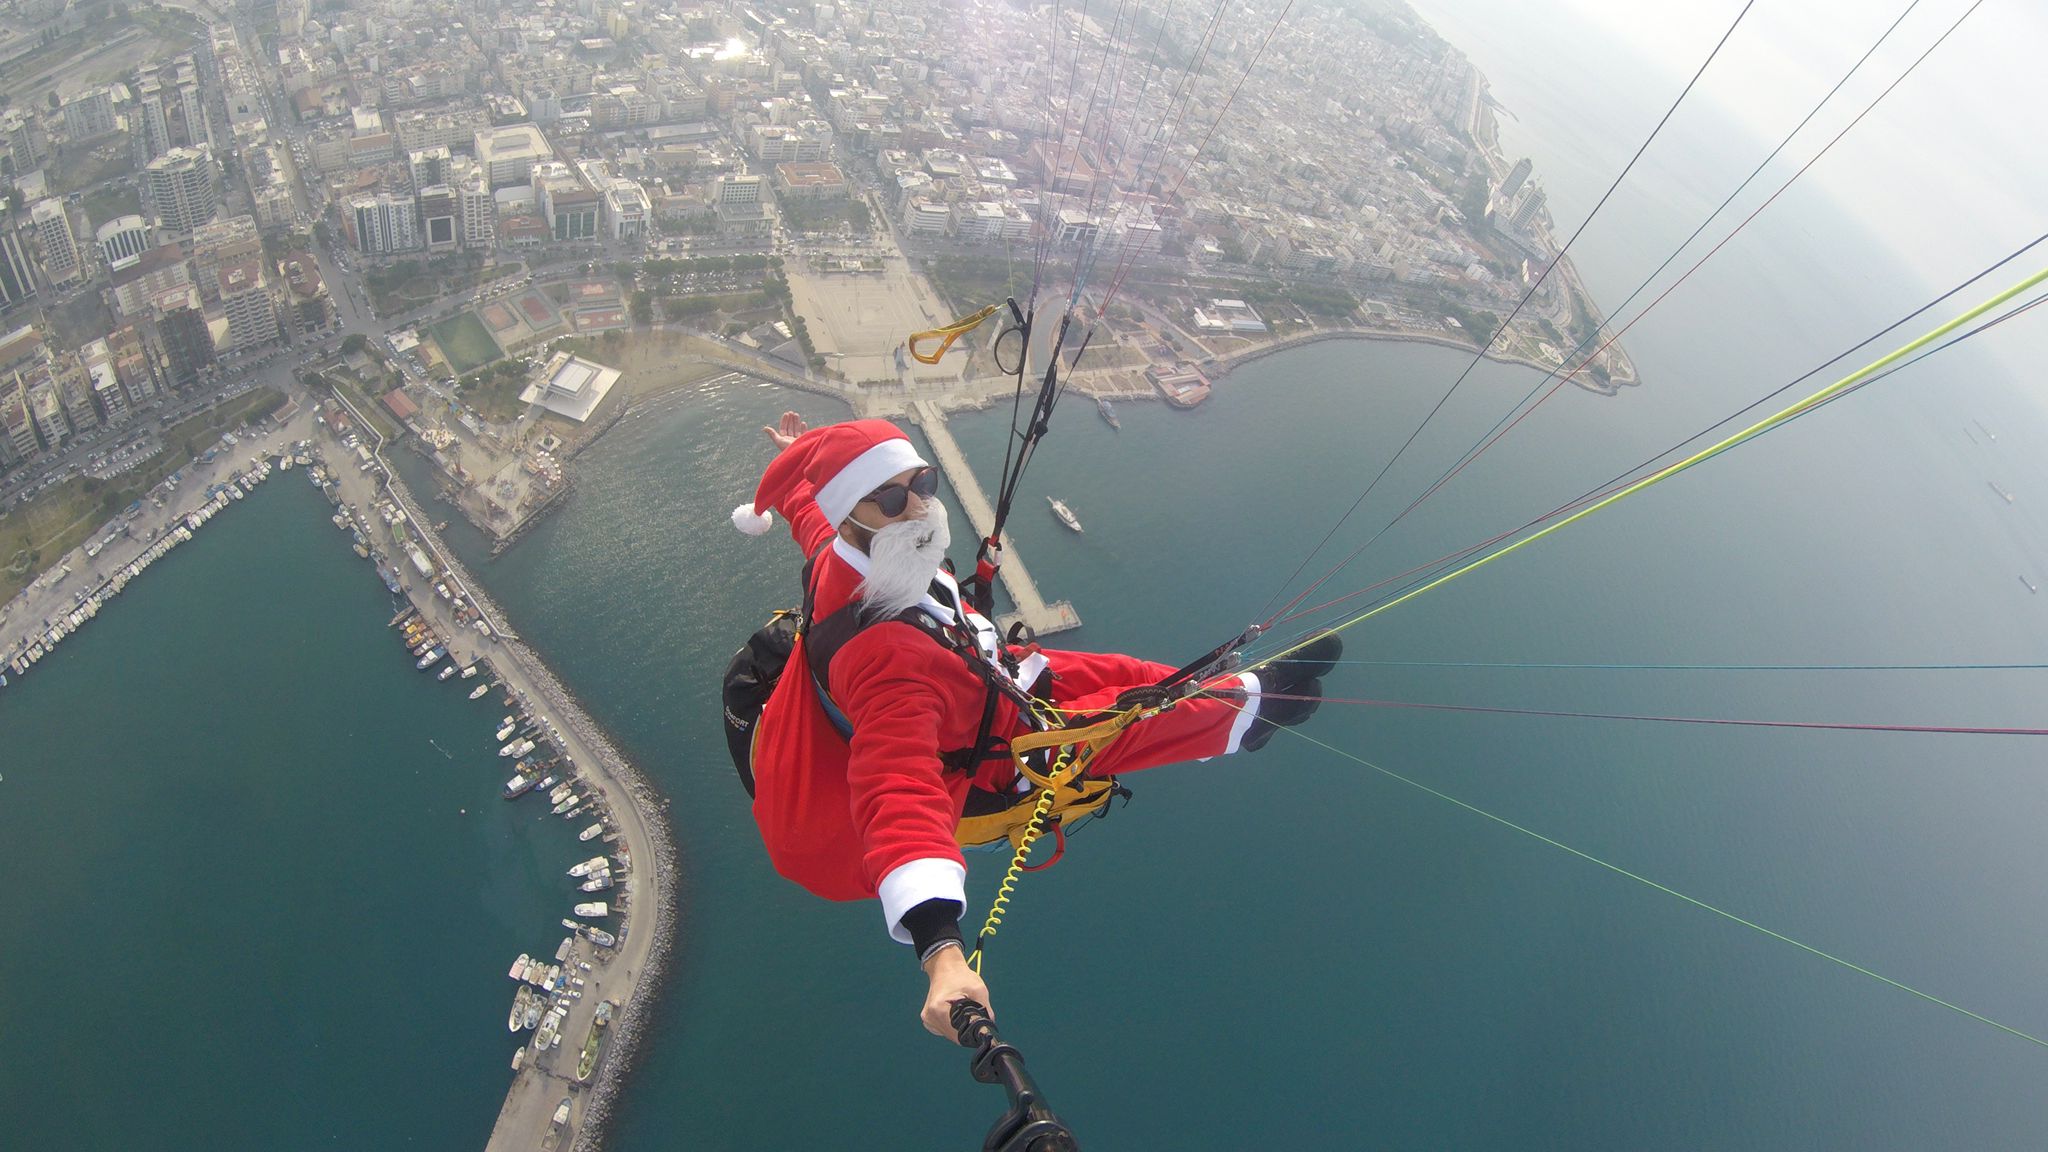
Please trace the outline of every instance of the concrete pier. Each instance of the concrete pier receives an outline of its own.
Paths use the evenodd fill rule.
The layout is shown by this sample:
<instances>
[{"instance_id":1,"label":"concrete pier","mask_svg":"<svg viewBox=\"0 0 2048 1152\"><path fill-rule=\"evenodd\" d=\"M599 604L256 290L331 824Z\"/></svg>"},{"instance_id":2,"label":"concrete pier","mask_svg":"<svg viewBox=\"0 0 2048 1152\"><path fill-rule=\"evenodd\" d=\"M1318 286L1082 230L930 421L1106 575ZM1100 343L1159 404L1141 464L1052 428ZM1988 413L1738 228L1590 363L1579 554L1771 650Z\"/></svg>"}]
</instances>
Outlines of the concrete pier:
<instances>
[{"instance_id":1,"label":"concrete pier","mask_svg":"<svg viewBox=\"0 0 2048 1152\"><path fill-rule=\"evenodd\" d=\"M919 400L912 405L911 416L930 442L957 500L973 524L977 540L986 538L994 525L994 510L946 426L944 413L936 401ZM1012 620L1020 620L1041 636L1078 627L1082 622L1071 603L1063 600L1047 605L1008 535L1004 534L999 577L1018 609L1000 617L996 621L1005 631Z\"/></svg>"}]
</instances>

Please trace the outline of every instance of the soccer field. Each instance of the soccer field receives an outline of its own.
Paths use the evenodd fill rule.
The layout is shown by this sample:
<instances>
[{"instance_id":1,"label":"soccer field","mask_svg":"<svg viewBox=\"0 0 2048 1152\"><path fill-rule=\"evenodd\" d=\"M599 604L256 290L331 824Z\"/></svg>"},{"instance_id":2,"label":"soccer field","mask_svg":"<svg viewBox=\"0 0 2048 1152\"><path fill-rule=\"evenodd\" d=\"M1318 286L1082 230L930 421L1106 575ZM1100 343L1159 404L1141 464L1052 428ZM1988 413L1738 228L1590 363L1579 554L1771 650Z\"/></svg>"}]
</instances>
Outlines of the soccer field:
<instances>
[{"instance_id":1,"label":"soccer field","mask_svg":"<svg viewBox=\"0 0 2048 1152\"><path fill-rule=\"evenodd\" d=\"M452 370L459 376L500 357L503 353L475 314L466 311L458 315L429 326L429 333L441 349Z\"/></svg>"}]
</instances>

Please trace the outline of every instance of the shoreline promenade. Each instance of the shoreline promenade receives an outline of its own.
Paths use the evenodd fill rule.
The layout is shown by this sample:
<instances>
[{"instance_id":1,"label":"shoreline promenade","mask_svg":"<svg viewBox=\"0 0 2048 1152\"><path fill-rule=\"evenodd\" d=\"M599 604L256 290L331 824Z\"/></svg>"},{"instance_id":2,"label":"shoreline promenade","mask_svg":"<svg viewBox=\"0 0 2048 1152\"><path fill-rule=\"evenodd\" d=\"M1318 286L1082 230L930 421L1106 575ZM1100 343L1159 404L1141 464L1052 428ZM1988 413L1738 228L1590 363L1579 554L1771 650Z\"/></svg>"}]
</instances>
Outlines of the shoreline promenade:
<instances>
[{"instance_id":1,"label":"shoreline promenade","mask_svg":"<svg viewBox=\"0 0 2048 1152\"><path fill-rule=\"evenodd\" d=\"M994 524L994 509L947 428L943 411L936 400L918 400L911 407L911 420L924 432L957 498L974 527L977 540L986 538ZM1040 636L1080 627L1081 621L1071 602L1063 600L1047 605L1009 537L1005 533L999 577L1017 609L998 618L997 625L1006 630L1010 621L1020 620Z\"/></svg>"}]
</instances>

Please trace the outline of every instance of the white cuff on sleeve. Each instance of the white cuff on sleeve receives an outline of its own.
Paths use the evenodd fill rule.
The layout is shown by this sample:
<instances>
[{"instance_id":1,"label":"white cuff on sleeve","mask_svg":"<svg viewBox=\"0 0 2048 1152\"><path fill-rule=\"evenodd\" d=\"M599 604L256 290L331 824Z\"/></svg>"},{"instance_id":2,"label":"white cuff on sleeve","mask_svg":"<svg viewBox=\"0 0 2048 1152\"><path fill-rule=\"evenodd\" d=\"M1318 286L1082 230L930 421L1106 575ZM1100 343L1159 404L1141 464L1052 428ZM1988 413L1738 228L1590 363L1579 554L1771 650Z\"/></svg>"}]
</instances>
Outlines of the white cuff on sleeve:
<instances>
[{"instance_id":1,"label":"white cuff on sleeve","mask_svg":"<svg viewBox=\"0 0 2048 1152\"><path fill-rule=\"evenodd\" d=\"M927 900L938 898L955 900L965 907L964 884L966 869L961 863L945 858L923 858L908 861L891 870L881 881L878 894L883 906L886 927L893 940L908 945L913 940L900 922L904 914Z\"/></svg>"}]
</instances>

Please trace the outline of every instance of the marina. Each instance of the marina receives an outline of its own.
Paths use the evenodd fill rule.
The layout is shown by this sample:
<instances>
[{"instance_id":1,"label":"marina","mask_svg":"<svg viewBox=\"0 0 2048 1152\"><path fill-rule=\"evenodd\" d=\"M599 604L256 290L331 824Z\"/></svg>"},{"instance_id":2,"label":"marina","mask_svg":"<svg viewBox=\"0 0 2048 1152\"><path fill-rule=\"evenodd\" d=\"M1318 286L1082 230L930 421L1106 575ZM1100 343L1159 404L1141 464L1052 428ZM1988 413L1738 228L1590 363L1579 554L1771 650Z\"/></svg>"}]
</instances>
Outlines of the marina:
<instances>
[{"instance_id":1,"label":"marina","mask_svg":"<svg viewBox=\"0 0 2048 1152\"><path fill-rule=\"evenodd\" d=\"M507 708L496 741L500 758L514 760L516 772L500 789L510 801L537 790L544 798L556 784L573 784L580 802L561 814L565 820L594 816L614 867L578 888L583 892L606 891L615 926L604 945L587 936L568 936L556 951L605 990L617 1013L610 1027L613 1054L587 1084L571 1077L555 1055L560 1037L586 1027L596 1008L581 995L579 974L535 1028L535 1043L514 1055L512 1083L486 1146L490 1149L526 1149L560 1126L555 1119L566 1087L570 1112L563 1120L580 1145L597 1140L644 1026L648 996L666 965L676 912L664 893L674 874L674 848L658 810L661 800L602 734L533 650L524 645L450 550L388 463L375 428L344 401L322 426L350 452L364 438L365 467L337 470L335 498L354 508L369 509L411 566L401 584L414 618L392 620L403 639L425 634L454 666L477 668L500 688Z\"/></svg>"}]
</instances>

